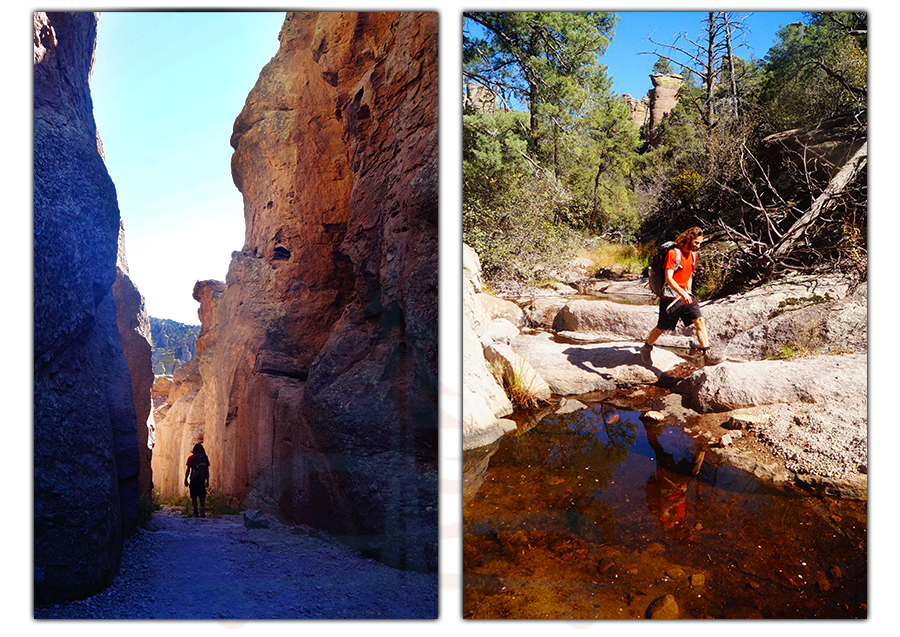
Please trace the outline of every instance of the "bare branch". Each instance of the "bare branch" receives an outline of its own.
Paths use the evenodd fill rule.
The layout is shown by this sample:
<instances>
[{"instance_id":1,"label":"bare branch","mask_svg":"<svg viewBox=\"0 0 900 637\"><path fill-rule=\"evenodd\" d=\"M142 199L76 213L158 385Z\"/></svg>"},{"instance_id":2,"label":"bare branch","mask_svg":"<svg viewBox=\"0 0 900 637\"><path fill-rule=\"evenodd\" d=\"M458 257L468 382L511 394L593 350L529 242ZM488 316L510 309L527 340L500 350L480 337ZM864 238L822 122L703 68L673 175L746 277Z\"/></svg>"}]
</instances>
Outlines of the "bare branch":
<instances>
[{"instance_id":1,"label":"bare branch","mask_svg":"<svg viewBox=\"0 0 900 637\"><path fill-rule=\"evenodd\" d=\"M822 213L828 209L834 199L842 195L847 187L867 165L867 142L865 142L851 158L831 180L825 190L813 203L809 211L800 218L773 248L770 253L773 260L777 260L784 256L799 239L804 236L806 232Z\"/></svg>"}]
</instances>

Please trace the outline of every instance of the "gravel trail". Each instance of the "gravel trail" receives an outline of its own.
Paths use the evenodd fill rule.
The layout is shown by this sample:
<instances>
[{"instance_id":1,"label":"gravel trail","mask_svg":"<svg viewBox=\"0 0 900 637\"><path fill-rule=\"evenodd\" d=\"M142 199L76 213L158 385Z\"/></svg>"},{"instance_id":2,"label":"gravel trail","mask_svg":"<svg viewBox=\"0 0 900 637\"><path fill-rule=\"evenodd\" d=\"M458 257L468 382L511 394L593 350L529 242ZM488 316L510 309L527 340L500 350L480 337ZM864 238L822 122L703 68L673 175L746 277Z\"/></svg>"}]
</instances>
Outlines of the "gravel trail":
<instances>
[{"instance_id":1,"label":"gravel trail","mask_svg":"<svg viewBox=\"0 0 900 637\"><path fill-rule=\"evenodd\" d=\"M156 513L147 527L125 541L119 574L108 589L88 599L35 610L35 619L72 618L204 619L381 618L436 618L438 613L438 574L409 573L390 568L314 532L292 533L290 528L273 523L271 528L245 528L241 515L224 515L201 519L186 517L165 509Z\"/></svg>"}]
</instances>

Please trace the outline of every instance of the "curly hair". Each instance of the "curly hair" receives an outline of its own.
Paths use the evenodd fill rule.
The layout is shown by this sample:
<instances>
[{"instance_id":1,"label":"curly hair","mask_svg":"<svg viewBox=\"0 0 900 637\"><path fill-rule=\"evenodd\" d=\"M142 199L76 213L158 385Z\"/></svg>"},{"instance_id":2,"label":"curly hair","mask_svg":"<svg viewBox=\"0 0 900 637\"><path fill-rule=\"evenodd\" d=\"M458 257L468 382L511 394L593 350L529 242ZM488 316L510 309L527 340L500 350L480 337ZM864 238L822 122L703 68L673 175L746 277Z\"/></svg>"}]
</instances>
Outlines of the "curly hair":
<instances>
[{"instance_id":1,"label":"curly hair","mask_svg":"<svg viewBox=\"0 0 900 637\"><path fill-rule=\"evenodd\" d=\"M696 237L704 235L703 229L698 226L694 226L684 231L675 239L674 243L679 247L683 247Z\"/></svg>"}]
</instances>

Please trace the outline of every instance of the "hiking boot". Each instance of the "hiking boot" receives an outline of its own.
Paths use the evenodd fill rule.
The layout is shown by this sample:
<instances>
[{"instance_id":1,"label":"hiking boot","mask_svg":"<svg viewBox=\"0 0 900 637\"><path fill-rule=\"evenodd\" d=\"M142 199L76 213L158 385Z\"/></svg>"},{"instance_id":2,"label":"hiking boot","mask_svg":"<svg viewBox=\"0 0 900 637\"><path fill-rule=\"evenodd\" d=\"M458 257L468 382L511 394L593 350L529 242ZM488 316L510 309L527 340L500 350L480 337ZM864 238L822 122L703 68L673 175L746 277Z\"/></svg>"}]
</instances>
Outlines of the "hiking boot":
<instances>
[{"instance_id":1,"label":"hiking boot","mask_svg":"<svg viewBox=\"0 0 900 637\"><path fill-rule=\"evenodd\" d=\"M707 365L711 366L716 365L724 361L725 359L721 352L711 347L702 349L702 354L704 365Z\"/></svg>"},{"instance_id":2,"label":"hiking boot","mask_svg":"<svg viewBox=\"0 0 900 637\"><path fill-rule=\"evenodd\" d=\"M642 362L647 366L651 366L652 364L651 351L652 353L653 346L645 342L639 351Z\"/></svg>"}]
</instances>

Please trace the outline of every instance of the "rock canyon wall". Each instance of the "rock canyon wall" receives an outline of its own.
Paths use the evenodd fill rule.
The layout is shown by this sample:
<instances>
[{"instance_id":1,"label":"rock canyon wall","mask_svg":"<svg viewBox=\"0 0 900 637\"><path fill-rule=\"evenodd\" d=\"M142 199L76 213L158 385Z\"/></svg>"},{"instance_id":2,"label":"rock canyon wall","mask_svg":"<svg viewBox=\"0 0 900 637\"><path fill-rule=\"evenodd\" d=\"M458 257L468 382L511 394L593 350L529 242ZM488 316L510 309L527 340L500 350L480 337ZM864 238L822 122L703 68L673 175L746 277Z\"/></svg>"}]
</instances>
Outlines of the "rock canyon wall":
<instances>
[{"instance_id":1,"label":"rock canyon wall","mask_svg":"<svg viewBox=\"0 0 900 637\"><path fill-rule=\"evenodd\" d=\"M190 390L173 403L157 432L160 455L154 454L154 471L162 491L183 492L184 461L194 440L202 439L211 460L211 487L248 505L274 512L289 521L322 529L399 569L437 570L437 312L438 18L436 13L288 13L281 31L279 51L263 70L234 125L232 175L243 196L246 230L244 247L234 254L225 282L202 281L194 288L203 329L196 343L199 386L187 378Z\"/></svg>"},{"instance_id":2,"label":"rock canyon wall","mask_svg":"<svg viewBox=\"0 0 900 637\"><path fill-rule=\"evenodd\" d=\"M137 527L140 490L150 488L149 461L139 443L138 420L144 427L143 439L146 446L149 398L134 400L133 388L152 383L148 343L141 344L142 300L127 278L127 266L118 268L120 221L116 193L101 156L88 83L93 60L98 15L91 13L34 13L34 597L36 605L85 597L106 587L118 570L122 537ZM123 336L128 342L128 357L123 348Z\"/></svg>"}]
</instances>

